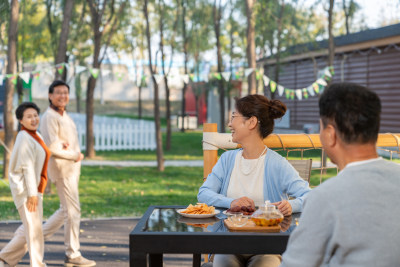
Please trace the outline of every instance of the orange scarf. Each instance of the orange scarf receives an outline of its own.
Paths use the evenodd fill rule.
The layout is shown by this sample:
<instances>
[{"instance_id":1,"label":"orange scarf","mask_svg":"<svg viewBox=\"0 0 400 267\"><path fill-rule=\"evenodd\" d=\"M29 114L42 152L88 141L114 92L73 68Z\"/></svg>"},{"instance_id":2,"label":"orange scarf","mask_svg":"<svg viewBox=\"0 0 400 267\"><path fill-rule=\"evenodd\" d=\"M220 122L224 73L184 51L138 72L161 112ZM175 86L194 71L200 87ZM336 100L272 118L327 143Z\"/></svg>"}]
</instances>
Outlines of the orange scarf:
<instances>
[{"instance_id":1,"label":"orange scarf","mask_svg":"<svg viewBox=\"0 0 400 267\"><path fill-rule=\"evenodd\" d=\"M46 156L45 159L41 173L41 179L38 188L38 192L43 193L46 187L48 178L47 175L47 168L49 159L51 155L51 153L49 149L44 142L38 135L36 132L37 131L28 130L23 126L22 125L21 130L24 130L34 138L42 147L45 151Z\"/></svg>"}]
</instances>

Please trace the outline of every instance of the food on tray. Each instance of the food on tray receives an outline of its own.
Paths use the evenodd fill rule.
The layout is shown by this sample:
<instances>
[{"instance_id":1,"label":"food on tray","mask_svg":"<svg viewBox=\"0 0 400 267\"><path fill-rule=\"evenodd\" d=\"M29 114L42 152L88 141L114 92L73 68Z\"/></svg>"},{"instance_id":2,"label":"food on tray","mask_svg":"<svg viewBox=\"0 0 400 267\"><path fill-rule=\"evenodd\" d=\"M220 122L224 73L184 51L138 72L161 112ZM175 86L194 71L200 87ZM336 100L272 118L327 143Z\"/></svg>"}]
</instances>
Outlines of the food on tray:
<instances>
[{"instance_id":1,"label":"food on tray","mask_svg":"<svg viewBox=\"0 0 400 267\"><path fill-rule=\"evenodd\" d=\"M191 203L185 210L181 211L181 213L192 214L214 214L215 212L215 207L211 206L206 205L208 204L202 203L197 203L197 204L193 206Z\"/></svg>"},{"instance_id":2,"label":"food on tray","mask_svg":"<svg viewBox=\"0 0 400 267\"><path fill-rule=\"evenodd\" d=\"M231 208L226 211L227 213L234 212L240 212L244 214L242 215L252 215L255 210L255 209L250 206L236 206L232 208Z\"/></svg>"}]
</instances>

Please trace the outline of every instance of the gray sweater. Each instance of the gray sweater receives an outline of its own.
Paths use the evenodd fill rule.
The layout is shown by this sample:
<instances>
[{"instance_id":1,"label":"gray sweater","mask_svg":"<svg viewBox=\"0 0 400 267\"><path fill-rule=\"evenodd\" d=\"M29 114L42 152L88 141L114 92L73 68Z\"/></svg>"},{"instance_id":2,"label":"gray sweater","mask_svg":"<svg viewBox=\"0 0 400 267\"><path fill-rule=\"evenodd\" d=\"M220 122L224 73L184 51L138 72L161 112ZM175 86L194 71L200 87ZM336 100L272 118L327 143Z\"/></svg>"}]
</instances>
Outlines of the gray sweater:
<instances>
[{"instance_id":1,"label":"gray sweater","mask_svg":"<svg viewBox=\"0 0 400 267\"><path fill-rule=\"evenodd\" d=\"M338 176L330 179L309 193L297 228L290 237L287 249L283 256L282 266L299 266L303 267L322 266L370 266L389 267L400 266L400 165L379 158L378 160L361 164L348 166L341 171Z\"/></svg>"}]
</instances>

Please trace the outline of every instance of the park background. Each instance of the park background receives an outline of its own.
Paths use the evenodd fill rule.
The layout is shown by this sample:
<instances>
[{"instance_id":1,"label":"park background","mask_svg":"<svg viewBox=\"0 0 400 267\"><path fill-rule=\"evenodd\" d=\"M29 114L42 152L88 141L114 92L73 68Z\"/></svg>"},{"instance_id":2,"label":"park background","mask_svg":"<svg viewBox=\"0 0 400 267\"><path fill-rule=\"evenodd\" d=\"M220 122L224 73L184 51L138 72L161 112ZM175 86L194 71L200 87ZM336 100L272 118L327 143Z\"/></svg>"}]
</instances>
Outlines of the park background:
<instances>
[{"instance_id":1,"label":"park background","mask_svg":"<svg viewBox=\"0 0 400 267\"><path fill-rule=\"evenodd\" d=\"M198 189L202 182L202 167L165 167L165 161L202 161L202 122L218 122L219 132L229 132L226 126L236 97L257 93L282 100L290 109L286 117L277 122L276 133L318 133L318 96L330 82L346 80L366 85L379 94L384 103L383 130L397 133L400 129L398 102L400 98L400 66L398 62L400 51L400 1L355 1L349 0L323 1L267 0L225 1L189 0L95 1L72 0L58 1L11 0L0 3L0 91L4 145L11 148L17 123L13 114L15 107L22 101L35 101L44 112L48 105L47 95L49 83L56 78L66 80L71 86L71 100L67 111L84 116L84 123L77 129L83 133L82 148L86 155L85 162L115 162L115 166L100 164L94 166L83 165L80 186L83 218L95 218L141 216L149 205L195 203ZM125 119L122 124L133 124L143 120L152 124L151 143L148 148L95 149L100 138L96 136L96 117ZM1 146L3 177L0 181L0 221L19 219L8 187L7 170L9 153ZM58 208L58 197L54 190L45 196L44 211L45 219ZM321 177L320 170L313 171L310 185L315 186L337 173L337 169L331 169ZM121 167L116 163L154 161L156 166ZM321 162L321 150L306 151L303 156ZM300 158L300 153L292 152L290 158Z\"/></svg>"}]
</instances>

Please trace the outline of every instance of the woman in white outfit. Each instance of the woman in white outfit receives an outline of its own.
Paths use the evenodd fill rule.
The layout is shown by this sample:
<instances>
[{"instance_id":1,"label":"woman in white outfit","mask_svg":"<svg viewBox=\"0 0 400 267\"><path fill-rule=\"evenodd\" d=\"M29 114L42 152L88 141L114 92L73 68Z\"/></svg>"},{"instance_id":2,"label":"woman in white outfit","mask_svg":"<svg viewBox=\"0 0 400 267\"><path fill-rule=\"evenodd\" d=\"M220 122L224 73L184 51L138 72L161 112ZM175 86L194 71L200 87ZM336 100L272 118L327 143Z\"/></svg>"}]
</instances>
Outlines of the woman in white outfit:
<instances>
[{"instance_id":1,"label":"woman in white outfit","mask_svg":"<svg viewBox=\"0 0 400 267\"><path fill-rule=\"evenodd\" d=\"M44 252L44 241L42 229L42 220L43 210L42 206L43 192L46 186L47 180L47 164L50 157L50 152L43 140L40 134L36 132L39 125L39 109L35 103L24 102L16 109L16 116L19 121L21 128L16 138L15 144L11 155L9 179L11 191L16 207L19 213L24 227L19 231L16 232L13 238L0 252L0 266L3 267L6 262L11 266L15 266L13 255L15 255L14 243L22 236L25 236L26 241L30 257L30 267L42 267L47 265L43 262Z\"/></svg>"}]
</instances>

